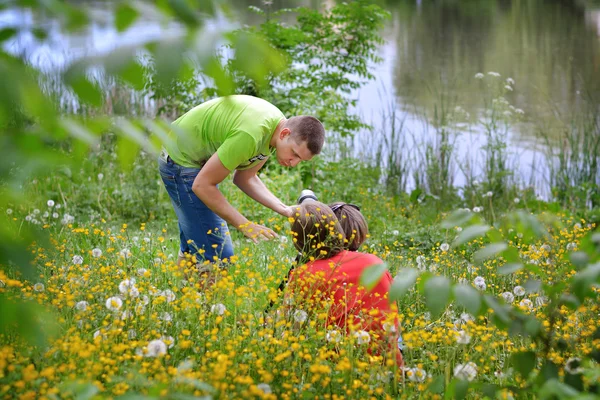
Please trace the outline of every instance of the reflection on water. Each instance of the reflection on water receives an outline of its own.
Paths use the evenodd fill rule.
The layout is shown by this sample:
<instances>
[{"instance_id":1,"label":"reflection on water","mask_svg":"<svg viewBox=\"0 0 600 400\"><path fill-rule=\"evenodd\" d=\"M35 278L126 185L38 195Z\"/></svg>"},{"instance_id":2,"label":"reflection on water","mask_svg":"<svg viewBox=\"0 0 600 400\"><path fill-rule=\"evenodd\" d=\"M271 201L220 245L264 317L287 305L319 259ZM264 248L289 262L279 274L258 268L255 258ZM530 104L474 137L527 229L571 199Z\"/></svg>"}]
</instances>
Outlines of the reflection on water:
<instances>
[{"instance_id":1,"label":"reflection on water","mask_svg":"<svg viewBox=\"0 0 600 400\"><path fill-rule=\"evenodd\" d=\"M422 115L430 115L435 107L439 107L441 95L449 98L452 105L460 105L475 117L483 104L484 95L482 82L474 79L476 73L494 71L515 80L514 90L506 95L513 106L524 110L527 122L511 130L512 146L518 155L533 160L534 125L550 130L556 126L556 116L566 119L591 107L597 114L600 102L600 6L585 5L585 1L501 0L456 1L449 0L429 1L388 1L383 3L392 15L383 34L386 41L379 50L384 62L375 66L377 79L356 93L359 98L357 112L374 125L378 134L384 131L382 114L389 111L390 103L413 137L419 138L431 130L431 119L424 121ZM13 44L13 51L28 54L37 64L62 65L70 57L109 50L118 44L134 43L141 38L152 38L178 29L158 20L158 15L146 15L128 31L119 35L106 24L97 24L81 35L63 36L55 28L48 43L39 46L31 35L24 34ZM263 0L230 0L232 10L240 24L258 24L263 17L248 11L248 5L263 7ZM322 7L335 5L335 0L273 0L269 11L298 6ZM16 23L32 26L40 22L28 14L15 14L10 10L0 13L0 26ZM459 154L472 151L478 133L476 129L457 142ZM103 2L93 7L109 19L111 2ZM364 132L363 139L357 138L357 144L364 143L367 134L372 145L372 133ZM209 27L225 24L224 18L210 21Z\"/></svg>"}]
</instances>

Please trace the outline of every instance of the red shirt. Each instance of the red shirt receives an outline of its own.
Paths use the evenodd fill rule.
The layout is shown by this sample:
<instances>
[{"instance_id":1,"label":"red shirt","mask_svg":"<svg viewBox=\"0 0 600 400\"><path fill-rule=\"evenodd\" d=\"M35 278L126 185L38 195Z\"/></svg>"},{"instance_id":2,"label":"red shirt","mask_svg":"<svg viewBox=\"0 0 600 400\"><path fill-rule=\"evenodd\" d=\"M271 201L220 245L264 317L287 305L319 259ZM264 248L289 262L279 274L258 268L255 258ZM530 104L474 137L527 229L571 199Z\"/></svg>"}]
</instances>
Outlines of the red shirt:
<instances>
[{"instance_id":1,"label":"red shirt","mask_svg":"<svg viewBox=\"0 0 600 400\"><path fill-rule=\"evenodd\" d=\"M390 329L386 332L383 327L387 316L396 310L390 306L388 299L389 290L392 282L391 274L386 270L375 286L369 291L359 284L362 273L369 267L383 262L380 258L371 254L347 251L343 251L328 259L314 261L294 269L290 277L288 287L296 294L302 292L305 298L311 299L317 303L324 300L331 304L328 315L328 325L335 325L347 332L351 330L350 325L353 325L353 330L363 330L369 332L371 339L392 350L396 357L398 365L402 366L402 359L397 347L398 331L398 323L396 318L390 322Z\"/></svg>"}]
</instances>

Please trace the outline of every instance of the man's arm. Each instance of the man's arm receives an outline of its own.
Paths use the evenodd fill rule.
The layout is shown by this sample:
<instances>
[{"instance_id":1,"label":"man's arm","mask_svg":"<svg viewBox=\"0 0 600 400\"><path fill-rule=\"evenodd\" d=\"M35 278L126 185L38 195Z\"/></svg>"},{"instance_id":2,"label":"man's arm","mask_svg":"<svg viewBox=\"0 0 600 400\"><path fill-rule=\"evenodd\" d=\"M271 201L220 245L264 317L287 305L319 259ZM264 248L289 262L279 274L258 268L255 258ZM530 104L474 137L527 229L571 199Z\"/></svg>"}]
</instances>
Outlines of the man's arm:
<instances>
[{"instance_id":1,"label":"man's arm","mask_svg":"<svg viewBox=\"0 0 600 400\"><path fill-rule=\"evenodd\" d=\"M233 179L234 184L240 188L245 194L261 204L286 217L293 215L292 207L287 206L272 193L265 185L257 174L259 170L263 167L267 160L266 158L257 165L247 170L236 170Z\"/></svg>"},{"instance_id":2,"label":"man's arm","mask_svg":"<svg viewBox=\"0 0 600 400\"><path fill-rule=\"evenodd\" d=\"M232 206L218 189L217 185L221 183L231 172L222 164L216 152L206 163L196 177L192 186L192 190L205 205L222 218L229 224L240 230L246 236L252 239L256 242L259 237L270 239L277 236L274 231L261 225L250 223L237 209Z\"/></svg>"}]
</instances>

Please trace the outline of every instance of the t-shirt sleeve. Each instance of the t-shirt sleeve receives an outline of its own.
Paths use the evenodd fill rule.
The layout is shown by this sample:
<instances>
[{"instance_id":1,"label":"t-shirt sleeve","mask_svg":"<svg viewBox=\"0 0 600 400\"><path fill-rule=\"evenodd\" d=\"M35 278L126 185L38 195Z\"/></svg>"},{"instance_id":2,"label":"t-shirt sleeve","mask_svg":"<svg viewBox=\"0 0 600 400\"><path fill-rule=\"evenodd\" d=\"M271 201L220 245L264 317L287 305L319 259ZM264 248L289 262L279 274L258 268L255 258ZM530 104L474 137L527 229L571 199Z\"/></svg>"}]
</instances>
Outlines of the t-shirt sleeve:
<instances>
[{"instance_id":1,"label":"t-shirt sleeve","mask_svg":"<svg viewBox=\"0 0 600 400\"><path fill-rule=\"evenodd\" d=\"M246 162L253 157L256 151L256 141L252 136L245 132L238 132L229 136L221 145L217 150L218 157L223 164L229 171L233 171L235 169L241 164Z\"/></svg>"}]
</instances>

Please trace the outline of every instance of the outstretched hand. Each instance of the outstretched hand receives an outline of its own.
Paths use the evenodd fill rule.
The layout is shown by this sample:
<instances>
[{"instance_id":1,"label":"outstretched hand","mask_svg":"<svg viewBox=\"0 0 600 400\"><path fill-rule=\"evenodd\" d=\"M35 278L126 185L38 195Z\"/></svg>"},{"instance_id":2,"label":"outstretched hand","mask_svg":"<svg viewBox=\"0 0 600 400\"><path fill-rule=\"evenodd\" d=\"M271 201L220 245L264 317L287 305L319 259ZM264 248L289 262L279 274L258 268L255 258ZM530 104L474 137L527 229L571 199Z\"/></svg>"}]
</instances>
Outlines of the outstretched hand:
<instances>
[{"instance_id":1,"label":"outstretched hand","mask_svg":"<svg viewBox=\"0 0 600 400\"><path fill-rule=\"evenodd\" d=\"M278 237L277 233L271 229L265 226L250 222L246 224L239 227L239 229L246 237L250 239L255 243L257 243L261 240L270 240Z\"/></svg>"}]
</instances>

